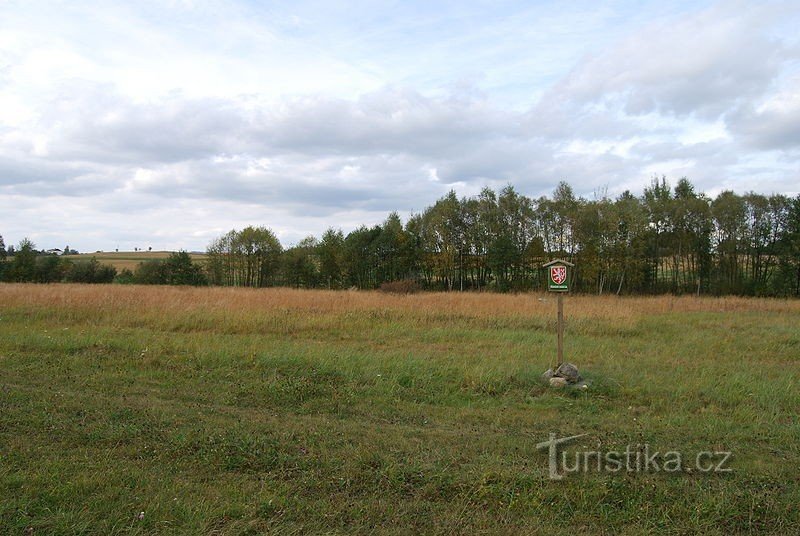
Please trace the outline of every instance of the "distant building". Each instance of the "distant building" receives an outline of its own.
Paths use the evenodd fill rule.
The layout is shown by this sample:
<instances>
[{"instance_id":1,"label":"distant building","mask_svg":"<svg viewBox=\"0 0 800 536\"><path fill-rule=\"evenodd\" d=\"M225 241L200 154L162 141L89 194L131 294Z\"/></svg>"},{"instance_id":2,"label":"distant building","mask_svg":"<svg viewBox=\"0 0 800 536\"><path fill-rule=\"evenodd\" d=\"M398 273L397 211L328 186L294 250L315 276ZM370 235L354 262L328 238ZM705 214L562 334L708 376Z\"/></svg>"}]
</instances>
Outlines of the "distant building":
<instances>
[{"instance_id":1,"label":"distant building","mask_svg":"<svg viewBox=\"0 0 800 536\"><path fill-rule=\"evenodd\" d=\"M55 248L46 250L46 254L62 255L63 251L62 250L57 248Z\"/></svg>"}]
</instances>

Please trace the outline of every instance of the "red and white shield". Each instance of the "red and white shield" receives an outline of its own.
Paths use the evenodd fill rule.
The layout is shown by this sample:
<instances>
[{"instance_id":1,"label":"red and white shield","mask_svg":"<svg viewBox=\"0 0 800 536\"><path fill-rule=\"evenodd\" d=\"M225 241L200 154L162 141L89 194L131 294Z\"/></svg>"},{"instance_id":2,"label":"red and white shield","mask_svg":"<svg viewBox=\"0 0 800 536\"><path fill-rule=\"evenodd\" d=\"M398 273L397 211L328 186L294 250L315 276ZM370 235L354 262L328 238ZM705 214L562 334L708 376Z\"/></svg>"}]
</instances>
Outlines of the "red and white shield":
<instances>
[{"instance_id":1,"label":"red and white shield","mask_svg":"<svg viewBox=\"0 0 800 536\"><path fill-rule=\"evenodd\" d=\"M565 282L567 277L567 270L566 266L551 266L550 269L550 273L551 279L555 284L559 285Z\"/></svg>"}]
</instances>

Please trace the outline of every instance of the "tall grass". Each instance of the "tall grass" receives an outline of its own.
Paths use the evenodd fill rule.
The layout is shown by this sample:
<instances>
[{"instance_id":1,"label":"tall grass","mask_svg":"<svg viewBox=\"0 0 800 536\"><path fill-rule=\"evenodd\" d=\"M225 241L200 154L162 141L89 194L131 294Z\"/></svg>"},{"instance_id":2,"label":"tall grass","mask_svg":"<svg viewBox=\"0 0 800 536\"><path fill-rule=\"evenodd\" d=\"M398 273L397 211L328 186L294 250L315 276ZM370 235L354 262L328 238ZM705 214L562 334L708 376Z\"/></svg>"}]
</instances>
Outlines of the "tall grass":
<instances>
[{"instance_id":1,"label":"tall grass","mask_svg":"<svg viewBox=\"0 0 800 536\"><path fill-rule=\"evenodd\" d=\"M800 360L800 302L738 298L567 296L567 358L576 363L592 385L587 392L555 391L540 384L539 375L554 359L554 297L540 294L411 294L254 289L0 284L0 533L87 534L425 533L660 534L789 533L800 521L796 506L800 501ZM734 473L722 476L593 474L549 482L545 456L533 447L550 433L587 433L587 445L609 449L646 442L659 449L677 448L690 453L709 448L734 451Z\"/></svg>"},{"instance_id":2,"label":"tall grass","mask_svg":"<svg viewBox=\"0 0 800 536\"><path fill-rule=\"evenodd\" d=\"M366 291L299 290L282 288L255 289L214 287L210 288L195 288L136 286L100 286L3 284L0 288L0 296L5 306L25 305L131 311L160 310L165 313L185 311L237 311L251 313L268 313L277 310L306 311L310 313L340 313L350 311L395 311L417 315L455 314L473 318L528 316L538 317L551 315L555 305L555 297L551 294L441 293L422 293L403 295ZM741 312L800 313L800 300L735 297L657 296L649 297L631 297L578 295L568 297L568 313L575 318L634 319L655 314L701 312L736 313Z\"/></svg>"}]
</instances>

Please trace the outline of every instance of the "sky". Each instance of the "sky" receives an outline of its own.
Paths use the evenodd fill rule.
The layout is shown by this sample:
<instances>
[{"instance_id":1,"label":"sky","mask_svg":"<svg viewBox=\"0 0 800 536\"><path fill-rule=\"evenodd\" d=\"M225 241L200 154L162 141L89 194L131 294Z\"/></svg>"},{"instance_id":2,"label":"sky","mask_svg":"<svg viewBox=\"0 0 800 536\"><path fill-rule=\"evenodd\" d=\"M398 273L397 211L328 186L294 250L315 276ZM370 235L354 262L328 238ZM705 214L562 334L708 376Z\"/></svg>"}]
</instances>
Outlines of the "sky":
<instances>
[{"instance_id":1,"label":"sky","mask_svg":"<svg viewBox=\"0 0 800 536\"><path fill-rule=\"evenodd\" d=\"M800 2L557 2L515 1L279 2L154 1L118 2L0 0L0 233L9 245L29 236L40 248L69 247L83 251L143 248L202 250L218 235L250 225L269 226L286 246L333 226L347 232L360 225L381 223L392 210L403 216L420 211L453 188L461 196L510 185L532 198L551 193L562 179L587 199L643 189L655 175L675 182L684 175L709 196L723 191L800 194L800 19Z\"/></svg>"}]
</instances>

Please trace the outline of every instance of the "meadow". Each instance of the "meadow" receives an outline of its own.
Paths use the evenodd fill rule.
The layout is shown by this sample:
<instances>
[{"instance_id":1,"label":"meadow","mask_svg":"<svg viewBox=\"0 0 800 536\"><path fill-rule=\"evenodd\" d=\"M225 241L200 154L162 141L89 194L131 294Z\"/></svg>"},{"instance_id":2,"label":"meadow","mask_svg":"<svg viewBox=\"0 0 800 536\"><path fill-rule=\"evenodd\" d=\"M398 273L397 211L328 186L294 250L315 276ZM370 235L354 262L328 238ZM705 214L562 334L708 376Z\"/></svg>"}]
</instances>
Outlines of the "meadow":
<instances>
[{"instance_id":1,"label":"meadow","mask_svg":"<svg viewBox=\"0 0 800 536\"><path fill-rule=\"evenodd\" d=\"M539 377L555 361L555 299L542 294L431 293L392 295L375 292L92 285L0 284L0 533L5 534L600 534L792 534L800 524L800 301L734 298L567 296L566 358L579 367L591 386L587 390L548 388ZM562 436L587 434L572 447L622 451L628 444L691 453L708 450L733 452L728 474L591 472L549 480L547 454L535 447L552 432Z\"/></svg>"},{"instance_id":2,"label":"meadow","mask_svg":"<svg viewBox=\"0 0 800 536\"><path fill-rule=\"evenodd\" d=\"M133 271L143 262L151 260L166 260L172 252L168 251L139 251L135 252L106 252L84 253L73 255L64 255L63 258L76 262L89 261L93 258L102 264L110 265L114 267L119 271L126 269ZM201 261L205 259L206 255L202 253L191 253L190 255L193 261Z\"/></svg>"}]
</instances>

